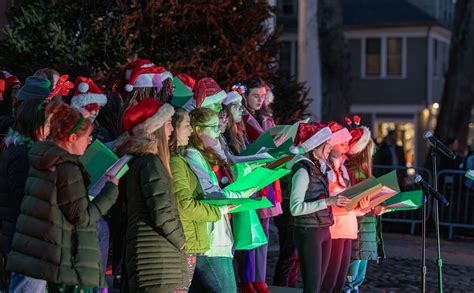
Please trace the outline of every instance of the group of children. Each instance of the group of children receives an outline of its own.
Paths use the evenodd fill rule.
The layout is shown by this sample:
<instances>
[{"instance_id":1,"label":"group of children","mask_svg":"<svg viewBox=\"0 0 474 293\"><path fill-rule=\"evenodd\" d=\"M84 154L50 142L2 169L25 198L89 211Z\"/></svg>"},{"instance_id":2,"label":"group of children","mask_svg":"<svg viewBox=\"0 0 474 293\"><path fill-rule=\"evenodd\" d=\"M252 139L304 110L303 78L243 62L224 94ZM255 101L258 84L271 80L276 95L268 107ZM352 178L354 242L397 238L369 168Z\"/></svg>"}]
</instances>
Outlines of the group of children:
<instances>
[{"instance_id":1,"label":"group of children","mask_svg":"<svg viewBox=\"0 0 474 293\"><path fill-rule=\"evenodd\" d=\"M357 290L364 280L367 261L378 259L377 216L383 211L369 207L368 199L362 200L355 209L348 211L344 208L351 200L337 194L351 185L371 176L371 160L374 148L370 132L357 118L349 129L337 123L300 122L290 150L295 156L285 164L291 170L286 187L279 180L258 191L254 188L235 192L224 188L236 179L231 167L247 147L275 125L269 108L273 98L270 85L258 77L253 77L224 91L212 78L195 79L186 74L174 74L148 60L138 59L124 66L118 82L106 96L90 77L78 76L73 83L54 70L44 69L27 78L24 85L5 71L0 77L2 93L0 127L5 129L0 166L0 274L8 292L50 292L96 291L105 287L104 273L107 266L111 237L114 271L119 272L122 292L267 292L267 244L248 250L234 250L231 212L239 206L232 205L216 206L201 201L205 199L264 197L271 201L272 207L257 210L259 222L268 239L270 218L291 217L290 237L280 238L281 250L279 265L290 261L293 272L277 269L276 285L295 286L295 281L287 280L300 266L304 292L334 292ZM89 177L79 158L95 138L108 143L118 156L130 155L129 170L121 180L109 175L102 191L91 199L88 194Z\"/></svg>"}]
</instances>

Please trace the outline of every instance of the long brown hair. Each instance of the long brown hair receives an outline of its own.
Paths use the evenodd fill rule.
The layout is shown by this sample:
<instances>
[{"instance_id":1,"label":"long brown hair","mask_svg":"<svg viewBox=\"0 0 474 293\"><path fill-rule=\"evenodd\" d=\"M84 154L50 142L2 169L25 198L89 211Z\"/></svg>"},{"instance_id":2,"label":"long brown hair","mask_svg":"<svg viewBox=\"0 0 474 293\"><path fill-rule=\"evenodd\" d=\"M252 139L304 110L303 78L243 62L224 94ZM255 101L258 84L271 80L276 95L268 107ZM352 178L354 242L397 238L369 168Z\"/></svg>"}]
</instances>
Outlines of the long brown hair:
<instances>
[{"instance_id":1,"label":"long brown hair","mask_svg":"<svg viewBox=\"0 0 474 293\"><path fill-rule=\"evenodd\" d=\"M367 178L371 176L372 176L372 159L375 149L375 145L372 139L370 139L369 142L365 148L360 152L356 154L350 155L349 160L349 164L351 168L357 171L361 171Z\"/></svg>"},{"instance_id":2,"label":"long brown hair","mask_svg":"<svg viewBox=\"0 0 474 293\"><path fill-rule=\"evenodd\" d=\"M174 130L171 135L169 142L169 146L170 152L172 155L176 155L180 153L180 149L178 145L178 137L177 130L178 126L182 123L187 113L184 109L180 108L175 108L175 113L172 118L172 125L174 129Z\"/></svg>"},{"instance_id":3,"label":"long brown hair","mask_svg":"<svg viewBox=\"0 0 474 293\"><path fill-rule=\"evenodd\" d=\"M158 151L158 155L162 163L170 176L172 176L170 165L170 152L167 140L165 128L166 126L164 125L155 131L152 135L157 141Z\"/></svg>"},{"instance_id":4,"label":"long brown hair","mask_svg":"<svg viewBox=\"0 0 474 293\"><path fill-rule=\"evenodd\" d=\"M225 106L224 110L226 111L228 118L228 124L226 129L225 134L228 139L229 146L233 153L237 156L245 147L244 137L245 135L245 127L242 119L239 123L235 121L232 115L232 108L236 104L232 103Z\"/></svg>"},{"instance_id":5,"label":"long brown hair","mask_svg":"<svg viewBox=\"0 0 474 293\"><path fill-rule=\"evenodd\" d=\"M202 154L209 163L215 165L224 166L228 165L226 161L218 156L215 151L210 148L204 146L204 144L198 134L201 132L197 129L202 127L208 123L212 118L217 116L217 113L210 109L206 108L197 108L190 112L190 123L193 130L192 134L191 134L188 147L193 147L201 152Z\"/></svg>"}]
</instances>

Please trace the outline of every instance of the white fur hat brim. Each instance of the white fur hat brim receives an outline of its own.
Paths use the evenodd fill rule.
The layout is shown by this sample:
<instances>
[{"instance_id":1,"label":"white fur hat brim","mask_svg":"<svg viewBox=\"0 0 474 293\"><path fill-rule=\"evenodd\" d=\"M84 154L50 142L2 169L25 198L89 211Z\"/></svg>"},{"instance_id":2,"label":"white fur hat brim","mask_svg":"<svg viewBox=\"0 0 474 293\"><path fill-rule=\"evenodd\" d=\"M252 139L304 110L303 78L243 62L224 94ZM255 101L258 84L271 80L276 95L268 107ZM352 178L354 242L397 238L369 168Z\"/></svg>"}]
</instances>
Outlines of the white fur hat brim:
<instances>
[{"instance_id":1,"label":"white fur hat brim","mask_svg":"<svg viewBox=\"0 0 474 293\"><path fill-rule=\"evenodd\" d=\"M221 91L213 95L209 96L205 98L201 105L201 107L205 107L218 103L222 103L223 101L227 96L224 90Z\"/></svg>"},{"instance_id":2,"label":"white fur hat brim","mask_svg":"<svg viewBox=\"0 0 474 293\"><path fill-rule=\"evenodd\" d=\"M86 94L80 94L72 97L71 102L71 106L74 108L78 109L90 104L97 104L102 107L106 105L107 103L107 97L103 94L94 94L88 93Z\"/></svg>"},{"instance_id":3,"label":"white fur hat brim","mask_svg":"<svg viewBox=\"0 0 474 293\"><path fill-rule=\"evenodd\" d=\"M242 100L242 96L239 93L235 91L230 91L232 92L227 93L225 98L222 103L227 106L228 105L232 103L238 102L239 104Z\"/></svg>"},{"instance_id":4,"label":"white fur hat brim","mask_svg":"<svg viewBox=\"0 0 474 293\"><path fill-rule=\"evenodd\" d=\"M295 154L303 154L308 152L316 148L325 142L331 139L332 135L332 133L329 127L325 127L321 129L307 140L299 145L300 146L294 146L290 147L290 151Z\"/></svg>"},{"instance_id":5,"label":"white fur hat brim","mask_svg":"<svg viewBox=\"0 0 474 293\"><path fill-rule=\"evenodd\" d=\"M350 133L347 128L343 128L333 133L329 143L333 146L346 142L350 141L352 138L351 134Z\"/></svg>"},{"instance_id":6,"label":"white fur hat brim","mask_svg":"<svg viewBox=\"0 0 474 293\"><path fill-rule=\"evenodd\" d=\"M371 134L370 130L366 127L362 126L363 127L359 127L363 130L361 138L353 145L351 147L349 151L349 154L353 155L362 152L366 147L371 139Z\"/></svg>"},{"instance_id":7,"label":"white fur hat brim","mask_svg":"<svg viewBox=\"0 0 474 293\"><path fill-rule=\"evenodd\" d=\"M169 104L165 103L159 109L156 113L147 119L142 123L134 127L132 131L134 135L149 134L153 133L164 125L166 121L167 121L174 115L175 111L173 107Z\"/></svg>"}]
</instances>

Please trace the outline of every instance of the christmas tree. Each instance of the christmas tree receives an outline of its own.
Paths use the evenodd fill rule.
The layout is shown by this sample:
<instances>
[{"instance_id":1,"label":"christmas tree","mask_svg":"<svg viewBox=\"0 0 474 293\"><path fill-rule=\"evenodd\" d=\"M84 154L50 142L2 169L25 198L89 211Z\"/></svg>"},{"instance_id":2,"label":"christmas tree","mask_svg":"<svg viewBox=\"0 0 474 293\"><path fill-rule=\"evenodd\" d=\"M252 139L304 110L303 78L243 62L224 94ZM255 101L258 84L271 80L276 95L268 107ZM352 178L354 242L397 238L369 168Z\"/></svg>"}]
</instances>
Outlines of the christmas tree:
<instances>
[{"instance_id":1,"label":"christmas tree","mask_svg":"<svg viewBox=\"0 0 474 293\"><path fill-rule=\"evenodd\" d=\"M69 72L78 67L89 70L96 81L106 80L110 84L118 78L117 70L129 60L138 57L152 60L156 64L165 67L174 73L187 73L196 78L213 77L222 87L227 88L254 75L258 75L275 87L275 116L294 119L288 113L299 115L304 111L304 91L300 84L279 78L276 58L279 48L278 38L280 34L279 30L270 31L266 23L275 12L267 1L239 1L233 0L211 1L172 1L152 0L148 1L128 0L77 1L67 0L24 0L18 2L9 12L9 25L5 30L7 36L0 44L0 67L12 69L23 78L41 67L52 67L62 72Z\"/></svg>"}]
</instances>

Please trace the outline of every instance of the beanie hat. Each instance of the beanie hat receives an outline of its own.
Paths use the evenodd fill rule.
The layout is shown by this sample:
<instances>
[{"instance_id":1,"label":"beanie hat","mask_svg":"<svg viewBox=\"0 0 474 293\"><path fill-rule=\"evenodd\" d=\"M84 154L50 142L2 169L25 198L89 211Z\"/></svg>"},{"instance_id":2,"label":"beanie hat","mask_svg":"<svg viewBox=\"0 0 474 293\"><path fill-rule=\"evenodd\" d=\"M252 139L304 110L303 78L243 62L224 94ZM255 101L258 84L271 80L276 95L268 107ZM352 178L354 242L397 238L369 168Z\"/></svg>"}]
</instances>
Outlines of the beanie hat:
<instances>
[{"instance_id":1,"label":"beanie hat","mask_svg":"<svg viewBox=\"0 0 474 293\"><path fill-rule=\"evenodd\" d=\"M74 95L71 100L71 106L77 109L81 108L85 108L89 111L94 110L98 112L99 108L104 106L107 102L107 98L102 92L96 84L89 78L78 76L75 81L76 89ZM94 109L87 109L88 104L94 107Z\"/></svg>"},{"instance_id":2,"label":"beanie hat","mask_svg":"<svg viewBox=\"0 0 474 293\"><path fill-rule=\"evenodd\" d=\"M171 102L171 104L175 107L186 108L186 106L192 102L193 93L178 77L174 77L173 80L173 84L174 88L173 95Z\"/></svg>"},{"instance_id":3,"label":"beanie hat","mask_svg":"<svg viewBox=\"0 0 474 293\"><path fill-rule=\"evenodd\" d=\"M332 132L332 136L330 141L328 142L333 146L346 142L350 141L352 137L347 128L336 122L330 122L325 125L330 128Z\"/></svg>"},{"instance_id":4,"label":"beanie hat","mask_svg":"<svg viewBox=\"0 0 474 293\"><path fill-rule=\"evenodd\" d=\"M40 77L32 76L26 77L25 83L19 90L17 94L17 99L23 101L33 98L40 98L44 99L49 96L50 92L50 85L51 87L50 81L44 78Z\"/></svg>"},{"instance_id":5,"label":"beanie hat","mask_svg":"<svg viewBox=\"0 0 474 293\"><path fill-rule=\"evenodd\" d=\"M226 94L215 81L214 79L210 78L203 78L199 80L194 89L194 98L197 108L205 107L209 106L213 104L220 103L226 98Z\"/></svg>"},{"instance_id":6,"label":"beanie hat","mask_svg":"<svg viewBox=\"0 0 474 293\"><path fill-rule=\"evenodd\" d=\"M183 73L180 73L175 76L177 77L191 90L193 90L195 86L196 82L196 81L194 78L187 74Z\"/></svg>"},{"instance_id":7,"label":"beanie hat","mask_svg":"<svg viewBox=\"0 0 474 293\"><path fill-rule=\"evenodd\" d=\"M314 122L312 123L300 123L298 127L297 133L295 138L294 145L290 147L290 151L294 154L303 154L308 152L314 149L322 144L327 141L331 139L332 135L330 128L321 123Z\"/></svg>"},{"instance_id":8,"label":"beanie hat","mask_svg":"<svg viewBox=\"0 0 474 293\"><path fill-rule=\"evenodd\" d=\"M171 105L152 98L146 98L131 107L124 113L122 125L123 130L128 132L131 135L137 135L137 136L150 134L162 127L166 121L172 117L175 111Z\"/></svg>"}]
</instances>

